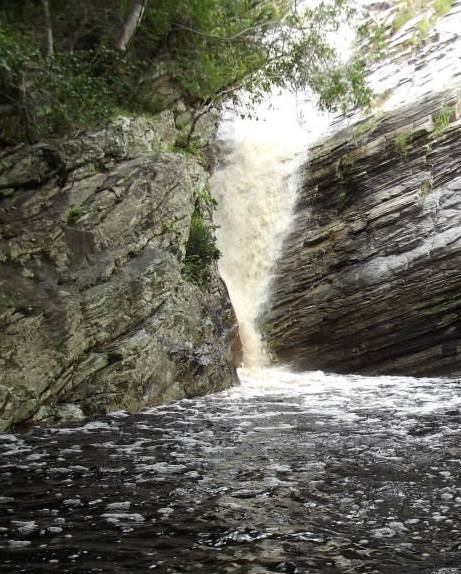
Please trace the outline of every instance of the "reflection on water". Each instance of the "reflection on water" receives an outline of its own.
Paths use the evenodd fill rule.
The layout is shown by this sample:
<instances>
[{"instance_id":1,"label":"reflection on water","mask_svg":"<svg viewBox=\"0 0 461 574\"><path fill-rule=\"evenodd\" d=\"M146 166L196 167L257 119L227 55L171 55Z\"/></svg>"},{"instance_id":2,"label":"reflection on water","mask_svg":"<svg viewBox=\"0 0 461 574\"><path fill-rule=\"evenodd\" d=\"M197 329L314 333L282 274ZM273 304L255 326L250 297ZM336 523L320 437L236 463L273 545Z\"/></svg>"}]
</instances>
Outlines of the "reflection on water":
<instances>
[{"instance_id":1,"label":"reflection on water","mask_svg":"<svg viewBox=\"0 0 461 574\"><path fill-rule=\"evenodd\" d=\"M129 416L121 412L78 426L30 429L21 433L0 436L0 571L5 574L54 572L167 573L298 573L461 574L461 410L460 382L454 381L326 376L320 373L296 374L271 369L257 374L242 373L243 387L202 399L185 400Z\"/></svg>"}]
</instances>

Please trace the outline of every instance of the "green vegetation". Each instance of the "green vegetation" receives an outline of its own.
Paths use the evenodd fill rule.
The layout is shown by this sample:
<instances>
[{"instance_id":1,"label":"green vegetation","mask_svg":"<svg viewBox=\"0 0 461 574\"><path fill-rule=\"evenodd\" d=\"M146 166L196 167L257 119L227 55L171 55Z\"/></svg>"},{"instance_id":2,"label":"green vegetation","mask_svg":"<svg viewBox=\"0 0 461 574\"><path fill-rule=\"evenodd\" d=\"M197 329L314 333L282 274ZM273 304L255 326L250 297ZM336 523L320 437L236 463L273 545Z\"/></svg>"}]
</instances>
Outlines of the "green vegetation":
<instances>
[{"instance_id":1,"label":"green vegetation","mask_svg":"<svg viewBox=\"0 0 461 574\"><path fill-rule=\"evenodd\" d=\"M341 168L343 166L347 168L351 168L354 167L356 160L351 154L345 154L341 157L340 164Z\"/></svg>"},{"instance_id":2,"label":"green vegetation","mask_svg":"<svg viewBox=\"0 0 461 574\"><path fill-rule=\"evenodd\" d=\"M206 187L200 191L196 195L196 200L198 203L200 210L202 211L206 210L210 215L217 205L217 201L213 198L208 187Z\"/></svg>"},{"instance_id":3,"label":"green vegetation","mask_svg":"<svg viewBox=\"0 0 461 574\"><path fill-rule=\"evenodd\" d=\"M452 0L434 0L431 6L434 12L432 16L426 16L417 24L415 35L410 39L412 45L419 46L425 42L431 30L437 22L439 18L445 15L452 8ZM399 10L393 22L393 27L394 31L399 30L402 26L422 12L427 9L430 5L427 0L406 0L399 5Z\"/></svg>"},{"instance_id":4,"label":"green vegetation","mask_svg":"<svg viewBox=\"0 0 461 574\"><path fill-rule=\"evenodd\" d=\"M409 143L411 136L411 134L407 132L401 132L395 135L393 142L394 147L398 154L403 155L401 156L406 156L409 148Z\"/></svg>"},{"instance_id":5,"label":"green vegetation","mask_svg":"<svg viewBox=\"0 0 461 574\"><path fill-rule=\"evenodd\" d=\"M196 137L190 137L190 133L186 135L179 136L176 141L174 147L172 151L184 155L194 156L197 160L203 164L205 164L207 159L204 153L203 144L200 138Z\"/></svg>"},{"instance_id":6,"label":"green vegetation","mask_svg":"<svg viewBox=\"0 0 461 574\"><path fill-rule=\"evenodd\" d=\"M363 139L372 133L378 126L384 114L382 111L377 112L362 123L355 129L352 135L352 140L355 145L359 145Z\"/></svg>"},{"instance_id":7,"label":"green vegetation","mask_svg":"<svg viewBox=\"0 0 461 574\"><path fill-rule=\"evenodd\" d=\"M448 13L451 8L453 4L453 0L434 0L433 5L434 10L438 17L441 17Z\"/></svg>"},{"instance_id":8,"label":"green vegetation","mask_svg":"<svg viewBox=\"0 0 461 574\"><path fill-rule=\"evenodd\" d=\"M433 186L433 182L432 177L431 179L427 179L423 181L420 187L420 197L423 198L431 191Z\"/></svg>"},{"instance_id":9,"label":"green vegetation","mask_svg":"<svg viewBox=\"0 0 461 574\"><path fill-rule=\"evenodd\" d=\"M332 109L368 104L371 96L364 79L363 65L358 59L343 67L327 39L327 32L336 28L340 19L348 14L347 0L332 0L302 11L294 0L97 0L75 0L69 3L58 0L0 0L0 144L55 138L98 124L119 113L155 113L181 98L196 117L204 109L229 103L235 106L243 102L256 103L273 88L312 88L322 107Z\"/></svg>"},{"instance_id":10,"label":"green vegetation","mask_svg":"<svg viewBox=\"0 0 461 574\"><path fill-rule=\"evenodd\" d=\"M70 225L74 224L77 219L83 215L83 210L81 207L77 206L72 206L69 210L66 215L66 223Z\"/></svg>"},{"instance_id":11,"label":"green vegetation","mask_svg":"<svg viewBox=\"0 0 461 574\"><path fill-rule=\"evenodd\" d=\"M425 8L426 4L426 0L405 0L399 3L398 11L394 19L392 24L394 32L398 31L401 28L408 22L415 17Z\"/></svg>"},{"instance_id":12,"label":"green vegetation","mask_svg":"<svg viewBox=\"0 0 461 574\"><path fill-rule=\"evenodd\" d=\"M215 261L219 259L220 253L216 245L214 233L214 227L208 223L200 209L196 209L192 216L189 239L186 248L186 254L184 264L183 274L186 280L201 286L209 283L212 275L212 267Z\"/></svg>"},{"instance_id":13,"label":"green vegetation","mask_svg":"<svg viewBox=\"0 0 461 574\"><path fill-rule=\"evenodd\" d=\"M108 84L93 73L93 65L89 54L59 54L51 60L44 58L38 49L30 47L26 39L13 37L0 28L0 136L3 141L34 141L41 137L46 138L56 133L64 132L71 125L77 128L108 117L114 104Z\"/></svg>"},{"instance_id":14,"label":"green vegetation","mask_svg":"<svg viewBox=\"0 0 461 574\"><path fill-rule=\"evenodd\" d=\"M386 56L387 49L388 45L387 33L386 28L384 24L378 24L372 29L371 40L371 45L373 48L373 54L375 59L379 60Z\"/></svg>"},{"instance_id":15,"label":"green vegetation","mask_svg":"<svg viewBox=\"0 0 461 574\"><path fill-rule=\"evenodd\" d=\"M420 21L417 26L416 31L411 41L412 45L419 46L423 44L427 41L429 34L437 22L439 15L436 14L431 17L426 17L421 20Z\"/></svg>"},{"instance_id":16,"label":"green vegetation","mask_svg":"<svg viewBox=\"0 0 461 574\"><path fill-rule=\"evenodd\" d=\"M211 195L209 189L206 187L196 194L195 209L191 219L191 223L189 237L186 247L186 252L183 271L183 275L185 279L200 286L206 285L210 282L212 275L212 268L214 264L220 257L220 252L216 245L215 232L215 228L212 223L212 212L216 208L217 202Z\"/></svg>"},{"instance_id":17,"label":"green vegetation","mask_svg":"<svg viewBox=\"0 0 461 574\"><path fill-rule=\"evenodd\" d=\"M426 39L428 36L430 31L434 25L435 24L435 20L434 19L430 19L426 17L421 20L418 24L417 29L417 34L419 42L419 43L423 43Z\"/></svg>"},{"instance_id":18,"label":"green vegetation","mask_svg":"<svg viewBox=\"0 0 461 574\"><path fill-rule=\"evenodd\" d=\"M372 109L375 109L380 107L389 99L392 94L392 90L391 89L387 89L381 94L377 94L373 99L372 106L371 104Z\"/></svg>"},{"instance_id":19,"label":"green vegetation","mask_svg":"<svg viewBox=\"0 0 461 574\"><path fill-rule=\"evenodd\" d=\"M358 28L358 37L363 39L365 41L366 49L366 55L367 61L371 63L379 61L386 57L388 45L388 32L386 26L382 23L370 23L368 22Z\"/></svg>"},{"instance_id":20,"label":"green vegetation","mask_svg":"<svg viewBox=\"0 0 461 574\"><path fill-rule=\"evenodd\" d=\"M440 110L433 119L434 128L433 131L433 135L437 137L443 133L454 118L455 112L454 108L445 104L444 104Z\"/></svg>"},{"instance_id":21,"label":"green vegetation","mask_svg":"<svg viewBox=\"0 0 461 574\"><path fill-rule=\"evenodd\" d=\"M354 178L352 171L356 163L356 160L351 153L345 153L340 159L336 166L336 190L338 198L341 202L345 201L350 190L354 188L353 180Z\"/></svg>"},{"instance_id":22,"label":"green vegetation","mask_svg":"<svg viewBox=\"0 0 461 574\"><path fill-rule=\"evenodd\" d=\"M161 233L163 234L170 233L175 233L177 230L177 225L176 221L172 221L163 224Z\"/></svg>"},{"instance_id":23,"label":"green vegetation","mask_svg":"<svg viewBox=\"0 0 461 574\"><path fill-rule=\"evenodd\" d=\"M402 0L398 5L398 9L392 23L392 29L394 33L396 32L411 20L426 11L426 15L420 19L415 28L415 32L408 42L414 46L419 46L425 43L431 31L440 17L446 14L450 9L452 5L452 0L435 0L432 3L428 0ZM367 61L372 63L381 60L386 56L388 43L388 31L385 25L382 23L367 22L358 28L359 38L365 41Z\"/></svg>"}]
</instances>

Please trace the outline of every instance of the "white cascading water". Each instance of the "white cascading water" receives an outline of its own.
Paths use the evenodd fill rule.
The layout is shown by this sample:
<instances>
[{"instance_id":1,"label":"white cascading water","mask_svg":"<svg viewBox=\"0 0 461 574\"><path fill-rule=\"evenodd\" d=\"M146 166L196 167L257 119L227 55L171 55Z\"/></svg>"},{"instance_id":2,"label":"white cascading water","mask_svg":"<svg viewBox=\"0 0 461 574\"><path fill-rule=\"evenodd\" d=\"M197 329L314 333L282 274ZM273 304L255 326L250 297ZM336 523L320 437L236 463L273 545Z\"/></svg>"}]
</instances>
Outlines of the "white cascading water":
<instances>
[{"instance_id":1,"label":"white cascading water","mask_svg":"<svg viewBox=\"0 0 461 574\"><path fill-rule=\"evenodd\" d=\"M297 170L306 157L309 144L322 135L326 136L332 117L327 114L321 114L311 101L286 93L271 98L271 109L263 104L258 111L259 120L241 119L237 117L228 118L221 127L221 137L231 150L211 180L212 193L219 202L215 219L218 226L217 235L218 246L222 254L219 264L220 273L226 283L238 318L243 351L243 362L246 369L254 370L268 366L269 358L256 322L270 296L271 274L285 238L289 232L297 188ZM387 110L418 97L430 88L435 91L451 85L458 69L461 36L457 36L458 40L444 56L443 68L438 58L428 58L424 66L417 66L417 59L411 58L405 64L398 62L399 73L392 59L381 64L369 74L368 80L375 93L383 94L391 90L393 94L382 107ZM345 25L329 38L346 61L354 40L354 29ZM439 20L435 26L440 42L451 40L458 24L458 13L454 10L449 15ZM368 7L372 0L358 0L357 7ZM303 0L302 5L313 5L317 0ZM344 121L343 125L353 121L353 117ZM299 118L299 110L303 111L304 117Z\"/></svg>"},{"instance_id":2,"label":"white cascading water","mask_svg":"<svg viewBox=\"0 0 461 574\"><path fill-rule=\"evenodd\" d=\"M220 273L227 286L238 318L245 366L250 368L266 366L268 362L266 350L256 324L258 316L267 300L271 269L279 251L286 230L290 222L296 189L297 150L293 143L286 146L281 142L271 142L257 135L253 138L244 140L237 145L228 158L229 163L214 176L213 183L214 192L220 207L216 215L218 245L222 253L219 265Z\"/></svg>"},{"instance_id":3,"label":"white cascading water","mask_svg":"<svg viewBox=\"0 0 461 574\"><path fill-rule=\"evenodd\" d=\"M243 353L243 367L254 372L269 366L269 356L258 326L258 319L270 295L271 276L285 238L289 234L297 192L299 167L306 160L309 144L328 132L332 118L331 114L320 112L307 93L296 95L286 91L270 96L270 104L263 102L257 110L258 119L248 119L232 116L221 125L221 138L230 150L223 165L216 171L210 182L213 195L218 202L215 220L217 227L217 243L222 255L219 262L219 271L227 286L238 320ZM342 59L347 60L354 38L352 28L344 24L339 31L330 35L330 42L339 49ZM302 0L300 6L315 6L319 0Z\"/></svg>"},{"instance_id":4,"label":"white cascading water","mask_svg":"<svg viewBox=\"0 0 461 574\"><path fill-rule=\"evenodd\" d=\"M222 255L219 262L220 273L226 284L238 319L243 352L243 363L245 368L253 370L269 366L269 357L257 325L257 321L269 297L272 270L290 227L298 183L297 172L300 165L305 159L308 139L312 138L312 130L306 130L296 112L298 106L294 96L283 94L276 103L275 108L262 110L263 119L257 120L246 120L230 119L222 126L222 137L231 150L222 166L216 172L211 181L212 192L218 203L215 219L217 226L217 243ZM325 116L319 116L317 111L315 125L318 132L322 130L326 120Z\"/></svg>"}]
</instances>

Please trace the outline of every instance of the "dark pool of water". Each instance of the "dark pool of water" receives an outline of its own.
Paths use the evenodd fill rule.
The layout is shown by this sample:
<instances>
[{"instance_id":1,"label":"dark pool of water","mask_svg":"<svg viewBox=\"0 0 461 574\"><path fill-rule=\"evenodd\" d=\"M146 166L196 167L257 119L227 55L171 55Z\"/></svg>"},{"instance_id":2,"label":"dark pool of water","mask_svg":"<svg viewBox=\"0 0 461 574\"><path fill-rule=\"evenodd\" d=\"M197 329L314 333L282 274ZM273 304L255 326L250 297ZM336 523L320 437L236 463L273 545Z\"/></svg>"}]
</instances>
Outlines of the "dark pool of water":
<instances>
[{"instance_id":1,"label":"dark pool of water","mask_svg":"<svg viewBox=\"0 0 461 574\"><path fill-rule=\"evenodd\" d=\"M0 573L5 574L54 572L130 574L147 573L290 573L461 574L461 384L456 381L292 375L272 371L264 381L246 378L241 389L196 400L187 400L129 416L121 412L89 422L53 428L36 427L14 435L0 435Z\"/></svg>"}]
</instances>

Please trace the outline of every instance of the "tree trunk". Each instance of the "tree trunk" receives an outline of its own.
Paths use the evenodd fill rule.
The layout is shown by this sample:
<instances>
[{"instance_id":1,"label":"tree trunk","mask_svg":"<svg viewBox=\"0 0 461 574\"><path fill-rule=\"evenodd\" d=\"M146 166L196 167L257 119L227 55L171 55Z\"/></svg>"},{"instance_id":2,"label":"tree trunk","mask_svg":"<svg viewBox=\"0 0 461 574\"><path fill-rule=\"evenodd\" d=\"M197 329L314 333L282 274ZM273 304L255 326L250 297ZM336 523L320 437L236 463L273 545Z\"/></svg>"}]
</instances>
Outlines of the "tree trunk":
<instances>
[{"instance_id":1,"label":"tree trunk","mask_svg":"<svg viewBox=\"0 0 461 574\"><path fill-rule=\"evenodd\" d=\"M44 10L46 27L47 49L47 56L50 57L54 56L54 45L53 30L50 11L49 4L49 0L42 0L43 10Z\"/></svg>"},{"instance_id":2,"label":"tree trunk","mask_svg":"<svg viewBox=\"0 0 461 574\"><path fill-rule=\"evenodd\" d=\"M126 51L128 45L136 31L142 20L147 2L149 0L133 0L117 39L116 46L120 51Z\"/></svg>"}]
</instances>

